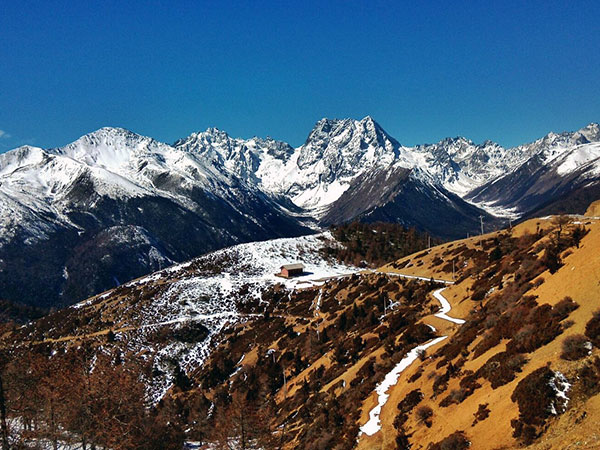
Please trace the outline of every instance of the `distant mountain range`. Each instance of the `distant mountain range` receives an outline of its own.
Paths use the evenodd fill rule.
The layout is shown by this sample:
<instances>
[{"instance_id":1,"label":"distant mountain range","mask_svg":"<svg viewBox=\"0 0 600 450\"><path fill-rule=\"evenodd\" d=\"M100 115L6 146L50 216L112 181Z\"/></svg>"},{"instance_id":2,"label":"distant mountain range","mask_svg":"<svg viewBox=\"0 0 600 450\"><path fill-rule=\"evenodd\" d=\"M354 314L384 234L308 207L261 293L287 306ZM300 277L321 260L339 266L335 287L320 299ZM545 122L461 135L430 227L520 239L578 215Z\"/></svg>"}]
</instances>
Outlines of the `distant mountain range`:
<instances>
[{"instance_id":1,"label":"distant mountain range","mask_svg":"<svg viewBox=\"0 0 600 450\"><path fill-rule=\"evenodd\" d=\"M308 234L331 224L354 220L399 222L450 239L478 231L481 215L487 228L500 225L505 217L517 218L540 212L582 212L593 198L600 196L600 127L595 123L573 133L550 134L530 144L508 149L489 141L479 145L460 137L408 148L386 133L371 117L360 120L320 120L299 148L268 138L236 139L215 128L179 140L171 146L120 128L102 128L66 146L47 150L25 146L0 155L0 298L46 307L71 303L140 276L209 251L243 242Z\"/></svg>"}]
</instances>

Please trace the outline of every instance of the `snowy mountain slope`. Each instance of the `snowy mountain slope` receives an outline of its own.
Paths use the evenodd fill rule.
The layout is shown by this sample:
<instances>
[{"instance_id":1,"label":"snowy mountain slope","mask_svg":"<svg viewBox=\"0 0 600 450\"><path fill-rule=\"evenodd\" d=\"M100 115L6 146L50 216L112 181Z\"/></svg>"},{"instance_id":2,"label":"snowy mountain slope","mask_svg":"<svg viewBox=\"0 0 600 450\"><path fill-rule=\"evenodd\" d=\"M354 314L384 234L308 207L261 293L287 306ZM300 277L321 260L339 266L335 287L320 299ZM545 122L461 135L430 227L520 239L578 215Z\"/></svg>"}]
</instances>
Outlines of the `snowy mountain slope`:
<instances>
[{"instance_id":1,"label":"snowy mountain slope","mask_svg":"<svg viewBox=\"0 0 600 450\"><path fill-rule=\"evenodd\" d=\"M322 119L317 123L304 144L295 150L281 142L256 138L246 141L232 138L222 131L210 129L203 133L196 133L176 143L175 147L201 156L214 167L221 167L221 172L232 172L272 196L288 199L291 203L319 218L325 217L332 206L361 175L372 170L386 169L393 165L412 170L427 184L440 185L448 191L461 195L518 164L524 156L507 157L506 151L496 144L488 142L478 146L463 138L447 139L437 144L420 146L412 148L403 146L385 132L372 118L368 116L361 120L343 119Z\"/></svg>"},{"instance_id":2,"label":"snowy mountain slope","mask_svg":"<svg viewBox=\"0 0 600 450\"><path fill-rule=\"evenodd\" d=\"M490 140L478 145L462 137L444 139L438 143L406 147L390 136L369 116L361 120L322 119L316 124L303 145L295 149L284 143L256 138L245 141L232 138L222 131L210 129L203 133L195 133L188 138L177 142L175 146L201 156L223 172L230 172L257 186L261 191L304 209L317 218L324 218L349 187L365 173L374 170L385 170L393 165L412 170L413 176L430 185L440 187L449 192L468 199L475 198L468 194L483 186L517 170L533 158L539 158L542 165L549 164L557 157L575 151L576 147L599 141L600 131L595 123L573 133L551 134L528 145L506 149ZM487 198L475 204L493 214L516 217L516 206L493 205L494 199ZM565 164L560 175L570 170ZM581 157L573 156L574 160L580 161Z\"/></svg>"},{"instance_id":3,"label":"snowy mountain slope","mask_svg":"<svg viewBox=\"0 0 600 450\"><path fill-rule=\"evenodd\" d=\"M327 213L322 219L325 223L345 223L356 217L365 222L392 222L427 230L437 236L444 238L467 235L478 228L481 215L488 229L492 229L502 224L499 220L465 201L442 186L434 184L414 171L396 164L386 169L374 169L363 174L350 187L329 209Z\"/></svg>"},{"instance_id":4,"label":"snowy mountain slope","mask_svg":"<svg viewBox=\"0 0 600 450\"><path fill-rule=\"evenodd\" d=\"M278 203L259 190L233 175L207 165L195 155L121 129L104 128L81 138L65 147L47 150L25 147L0 155L0 222L0 282L3 298L48 305L67 304L163 267L172 261L186 260L205 252L240 242L304 234L311 231Z\"/></svg>"},{"instance_id":5,"label":"snowy mountain slope","mask_svg":"<svg viewBox=\"0 0 600 450\"><path fill-rule=\"evenodd\" d=\"M420 153L424 158L426 162L424 171L430 175L432 181L442 185L445 189L458 195L463 196L476 187L513 169L526 160L527 156L526 152L520 152L515 149L505 149L497 144L487 140L483 144L477 145L471 141L461 137L445 139L436 144L428 144L416 147L415 151Z\"/></svg>"},{"instance_id":6,"label":"snowy mountain slope","mask_svg":"<svg viewBox=\"0 0 600 450\"><path fill-rule=\"evenodd\" d=\"M193 134L170 145L118 128L102 128L66 146L48 150L26 146L0 155L0 282L7 299L68 303L164 266L168 261L180 261L235 243L302 234L321 225L360 218L367 220L392 220L454 238L475 231L479 214L492 226L495 219L485 214L516 217L550 205L554 199L587 189L584 199L588 199L600 174L599 150L600 128L594 123L574 133L550 134L532 143L507 150L489 140L479 146L464 138L444 139L438 143L406 148L386 133L370 116L360 120L321 119L302 146L295 149L285 143L268 138L237 139L215 128ZM109 229L119 230L120 246L106 236ZM27 283L27 274L32 266L40 282Z\"/></svg>"},{"instance_id":7,"label":"snowy mountain slope","mask_svg":"<svg viewBox=\"0 0 600 450\"><path fill-rule=\"evenodd\" d=\"M584 187L597 184L600 176L600 128L598 124L591 124L577 132L559 134L551 133L529 145L517 148L524 154L531 155L524 163L512 171L493 179L468 193L466 199L478 205L485 204L505 210L513 209L519 217L537 210L552 201Z\"/></svg>"},{"instance_id":8,"label":"snowy mountain slope","mask_svg":"<svg viewBox=\"0 0 600 450\"><path fill-rule=\"evenodd\" d=\"M259 188L270 195L286 197L300 208L313 210L336 200L354 178L367 169L391 164L398 156L399 144L385 133L371 117L358 121L349 119L341 120L321 119L309 135L305 144L295 150L287 144L269 139L252 138L246 141L229 137L226 133L213 128L203 133L196 133L173 144L177 148L198 155L214 167L221 167L221 172L231 172L248 182L256 184Z\"/></svg>"},{"instance_id":9,"label":"snowy mountain slope","mask_svg":"<svg viewBox=\"0 0 600 450\"><path fill-rule=\"evenodd\" d=\"M30 324L18 331L23 341L37 341L41 330L47 326L52 328L44 331L45 339L73 333L72 337L63 344L68 345L79 337L104 331L108 323L117 344L122 343L122 352L138 358L148 353L154 355L154 372L163 376L154 377L149 394L157 402L172 385L175 364L189 374L200 367L220 338L220 333L224 327L248 320L253 314L244 313L244 305L263 301L262 296L269 287L279 284L290 290L321 285L325 279L358 272L357 268L325 260L321 251L325 245L337 245L329 232L295 238L286 238L238 245L207 254L186 263L172 266L150 275L130 282L64 310L63 316L75 317L82 325L72 330L51 327L52 316L36 324ZM299 261L305 265L305 275L288 280L275 276L283 264Z\"/></svg>"}]
</instances>

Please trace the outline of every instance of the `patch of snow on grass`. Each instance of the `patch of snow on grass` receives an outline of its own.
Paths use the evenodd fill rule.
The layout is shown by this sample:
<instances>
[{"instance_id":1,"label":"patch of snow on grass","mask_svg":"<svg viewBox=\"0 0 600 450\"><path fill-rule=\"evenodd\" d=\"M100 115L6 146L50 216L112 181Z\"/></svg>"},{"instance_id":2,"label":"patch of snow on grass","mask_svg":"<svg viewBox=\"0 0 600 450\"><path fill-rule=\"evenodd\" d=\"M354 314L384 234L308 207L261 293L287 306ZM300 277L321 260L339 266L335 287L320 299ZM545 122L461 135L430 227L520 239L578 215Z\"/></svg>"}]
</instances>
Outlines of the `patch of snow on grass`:
<instances>
[{"instance_id":1,"label":"patch of snow on grass","mask_svg":"<svg viewBox=\"0 0 600 450\"><path fill-rule=\"evenodd\" d=\"M188 326L197 322L208 329L208 335L200 342L182 342L172 340L156 349L156 366L165 375L154 380L149 397L155 402L161 399L173 382L169 361L176 360L182 369L188 373L204 363L216 344L222 330L230 324L249 320L256 315L238 313L238 304L251 300L261 300L263 291L272 285L282 284L290 290L321 285L329 278L358 272L357 268L328 261L323 258L320 251L325 245L324 240L333 240L329 232L294 238L286 238L238 245L207 254L188 263L177 265L130 283L131 286L168 282L168 287L143 307L129 324L139 331L137 347L143 348L143 334L151 335L164 325ZM305 275L287 279L276 276L282 265L301 261L305 268Z\"/></svg>"},{"instance_id":2,"label":"patch of snow on grass","mask_svg":"<svg viewBox=\"0 0 600 450\"><path fill-rule=\"evenodd\" d=\"M432 340L425 344L418 346L413 349L396 365L392 371L388 373L383 381L377 386L375 390L378 396L378 404L369 412L369 421L360 428L361 433L371 436L381 429L381 423L379 418L382 408L386 403L389 397L388 389L396 384L401 373L413 363L419 356L421 352L447 338L447 336L443 336Z\"/></svg>"},{"instance_id":3,"label":"patch of snow on grass","mask_svg":"<svg viewBox=\"0 0 600 450\"><path fill-rule=\"evenodd\" d=\"M569 400L570 400L566 393L570 390L571 386L567 379L562 373L558 371L554 371L554 377L550 380L549 384L555 393L556 398L555 401L551 402L549 406L549 411L552 415L556 415L562 413L566 410Z\"/></svg>"},{"instance_id":4,"label":"patch of snow on grass","mask_svg":"<svg viewBox=\"0 0 600 450\"><path fill-rule=\"evenodd\" d=\"M462 324L466 322L461 319L453 318L447 315L447 314L451 309L450 303L445 299L441 293L445 288L437 290L433 292L434 297L441 303L441 308L440 312L435 314L436 317L458 324Z\"/></svg>"}]
</instances>

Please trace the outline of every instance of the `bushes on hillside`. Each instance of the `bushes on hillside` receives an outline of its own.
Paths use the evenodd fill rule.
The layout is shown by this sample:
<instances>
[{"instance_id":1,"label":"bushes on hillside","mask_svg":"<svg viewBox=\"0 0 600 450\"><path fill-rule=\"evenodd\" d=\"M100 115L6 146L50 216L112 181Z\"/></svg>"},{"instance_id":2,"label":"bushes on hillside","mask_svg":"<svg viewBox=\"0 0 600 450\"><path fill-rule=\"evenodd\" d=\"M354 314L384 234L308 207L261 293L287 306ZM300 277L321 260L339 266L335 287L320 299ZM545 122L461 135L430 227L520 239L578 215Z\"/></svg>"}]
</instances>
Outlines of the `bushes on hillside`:
<instances>
[{"instance_id":1,"label":"bushes on hillside","mask_svg":"<svg viewBox=\"0 0 600 450\"><path fill-rule=\"evenodd\" d=\"M576 360L581 359L591 354L592 344L585 336L581 335L573 335L567 337L563 340L561 358L568 360Z\"/></svg>"},{"instance_id":2,"label":"bushes on hillside","mask_svg":"<svg viewBox=\"0 0 600 450\"><path fill-rule=\"evenodd\" d=\"M514 380L517 372L521 372L522 367L527 361L526 357L521 354L513 354L506 352L501 352L491 357L477 372L477 376L481 376L490 382L493 390Z\"/></svg>"},{"instance_id":3,"label":"bushes on hillside","mask_svg":"<svg viewBox=\"0 0 600 450\"><path fill-rule=\"evenodd\" d=\"M331 227L331 231L335 238L342 243L344 247L329 247L324 250L325 255L333 257L343 262L361 266L368 265L374 267L393 261L426 248L428 244L428 234L418 232L413 228L409 229L398 224L377 222L369 224L357 222ZM432 245L440 244L440 240L432 239Z\"/></svg>"},{"instance_id":4,"label":"bushes on hillside","mask_svg":"<svg viewBox=\"0 0 600 450\"><path fill-rule=\"evenodd\" d=\"M429 446L430 450L463 450L469 448L471 443L467 438L463 431L456 431L439 442L434 444L430 448Z\"/></svg>"},{"instance_id":5,"label":"bushes on hillside","mask_svg":"<svg viewBox=\"0 0 600 450\"><path fill-rule=\"evenodd\" d=\"M483 404L479 404L478 406L478 410L473 414L474 418L472 425L473 426L482 421L486 419L489 415L491 411L490 410L487 403Z\"/></svg>"},{"instance_id":6,"label":"bushes on hillside","mask_svg":"<svg viewBox=\"0 0 600 450\"><path fill-rule=\"evenodd\" d=\"M592 319L586 324L585 332L585 336L587 336L595 346L600 347L600 309L594 312Z\"/></svg>"},{"instance_id":7,"label":"bushes on hillside","mask_svg":"<svg viewBox=\"0 0 600 450\"><path fill-rule=\"evenodd\" d=\"M585 395L589 396L596 395L600 390L600 359L597 355L591 362L587 362L578 372L578 376Z\"/></svg>"},{"instance_id":8,"label":"bushes on hillside","mask_svg":"<svg viewBox=\"0 0 600 450\"><path fill-rule=\"evenodd\" d=\"M511 400L517 403L519 408L519 417L510 422L514 430L513 436L526 444L530 444L538 437L545 422L548 417L564 412L568 399L565 394L570 386L562 374L553 371L546 366L536 370L520 381L511 396Z\"/></svg>"},{"instance_id":9,"label":"bushes on hillside","mask_svg":"<svg viewBox=\"0 0 600 450\"><path fill-rule=\"evenodd\" d=\"M426 405L424 405L417 408L416 413L417 420L427 426L428 428L432 426L432 420L433 412L432 408Z\"/></svg>"}]
</instances>

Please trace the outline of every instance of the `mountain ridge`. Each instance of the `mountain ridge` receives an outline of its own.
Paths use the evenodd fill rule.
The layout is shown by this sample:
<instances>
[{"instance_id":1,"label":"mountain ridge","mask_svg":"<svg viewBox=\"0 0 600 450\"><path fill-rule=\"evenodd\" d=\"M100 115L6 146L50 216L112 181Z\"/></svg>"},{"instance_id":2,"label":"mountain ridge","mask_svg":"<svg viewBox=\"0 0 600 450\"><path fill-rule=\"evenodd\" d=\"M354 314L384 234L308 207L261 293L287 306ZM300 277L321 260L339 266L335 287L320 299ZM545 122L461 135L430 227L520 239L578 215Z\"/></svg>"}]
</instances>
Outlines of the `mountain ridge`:
<instances>
[{"instance_id":1,"label":"mountain ridge","mask_svg":"<svg viewBox=\"0 0 600 450\"><path fill-rule=\"evenodd\" d=\"M391 220L451 239L478 232L482 215L487 230L501 225L503 219L495 216L516 218L543 207L552 213L553 201L568 203L571 196L590 197L577 192L591 191L600 178L600 128L595 122L573 133L551 133L527 145L506 149L488 140L478 145L463 137L447 138L437 143L405 148L370 116L360 119L320 119L299 148L270 138L237 139L214 127L168 144L118 127L105 127L85 135L66 146L49 149L25 146L0 155L0 281L11 301L44 297L63 304L76 300L66 294L77 280L64 278L63 273L81 273L78 282L92 287L81 295L87 296L158 268L170 261L181 261L218 248L243 242L305 234L331 224L359 219L364 221ZM131 236L131 242L121 242L128 249L129 270L114 259L118 248L107 236L107 230L115 230L115 236ZM46 274L44 283L33 290L15 270L33 267ZM86 258L83 249L95 247L105 250L96 255L106 266ZM35 256L41 251L50 252L46 263ZM90 282L77 267L85 267L95 282ZM134 255L142 255L136 263Z\"/></svg>"}]
</instances>

